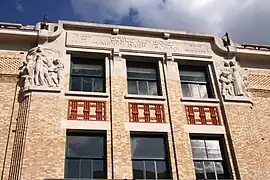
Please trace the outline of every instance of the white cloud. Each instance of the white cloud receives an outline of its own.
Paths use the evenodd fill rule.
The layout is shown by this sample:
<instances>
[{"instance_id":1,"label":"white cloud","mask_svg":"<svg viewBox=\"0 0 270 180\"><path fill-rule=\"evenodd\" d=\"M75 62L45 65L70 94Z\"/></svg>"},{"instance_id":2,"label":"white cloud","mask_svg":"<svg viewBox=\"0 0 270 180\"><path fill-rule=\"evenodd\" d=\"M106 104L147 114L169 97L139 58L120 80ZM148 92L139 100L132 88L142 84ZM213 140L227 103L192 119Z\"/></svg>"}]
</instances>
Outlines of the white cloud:
<instances>
[{"instance_id":1,"label":"white cloud","mask_svg":"<svg viewBox=\"0 0 270 180\"><path fill-rule=\"evenodd\" d=\"M16 0L16 8L19 12L23 12L24 10L22 5L20 1L18 0Z\"/></svg>"},{"instance_id":2,"label":"white cloud","mask_svg":"<svg viewBox=\"0 0 270 180\"><path fill-rule=\"evenodd\" d=\"M106 20L121 21L122 18L128 15L131 8L135 9L138 13L134 20L140 23L141 26L150 27L182 30L191 32L208 33L222 36L227 30L233 39L233 40L238 42L261 43L270 44L270 37L269 33L270 25L270 0L70 0L74 13L78 15L85 21L93 21L102 23Z\"/></svg>"}]
</instances>

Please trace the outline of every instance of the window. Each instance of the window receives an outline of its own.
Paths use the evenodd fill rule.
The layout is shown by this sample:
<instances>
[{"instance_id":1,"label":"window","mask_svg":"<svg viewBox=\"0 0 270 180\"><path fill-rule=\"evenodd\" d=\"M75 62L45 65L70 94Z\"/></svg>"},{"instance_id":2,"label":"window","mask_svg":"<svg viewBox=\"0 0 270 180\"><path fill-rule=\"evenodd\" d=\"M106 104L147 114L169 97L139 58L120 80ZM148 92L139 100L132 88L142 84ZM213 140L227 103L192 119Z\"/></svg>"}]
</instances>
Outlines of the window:
<instances>
[{"instance_id":1,"label":"window","mask_svg":"<svg viewBox=\"0 0 270 180\"><path fill-rule=\"evenodd\" d=\"M164 137L141 136L132 136L131 139L132 156L133 178L136 179L170 179L170 175L168 159L167 150L165 139Z\"/></svg>"},{"instance_id":2,"label":"window","mask_svg":"<svg viewBox=\"0 0 270 180\"><path fill-rule=\"evenodd\" d=\"M211 89L209 85L209 77L208 79L206 68L202 67L182 66L180 66L180 74L181 84L184 98L185 97L204 98L211 98L212 96Z\"/></svg>"},{"instance_id":3,"label":"window","mask_svg":"<svg viewBox=\"0 0 270 180\"><path fill-rule=\"evenodd\" d=\"M159 91L157 73L157 69L156 64L150 64L146 63L138 64L129 62L127 65L127 69L128 87L128 93L130 94L149 95L159 95Z\"/></svg>"},{"instance_id":4,"label":"window","mask_svg":"<svg viewBox=\"0 0 270 180\"><path fill-rule=\"evenodd\" d=\"M231 178L227 176L229 176L228 169L226 164L227 164L224 158L224 154L225 154L220 147L220 142L219 140L211 139L191 139L191 144L194 163L196 175L196 179L227 179Z\"/></svg>"},{"instance_id":5,"label":"window","mask_svg":"<svg viewBox=\"0 0 270 180\"><path fill-rule=\"evenodd\" d=\"M85 60L79 59L77 59L72 61L71 68L71 80L70 78L71 84L70 88L72 91L76 91L97 92L105 92L104 83L105 85L104 76L104 64L103 60L102 63L94 60L90 60L86 59Z\"/></svg>"},{"instance_id":6,"label":"window","mask_svg":"<svg viewBox=\"0 0 270 180\"><path fill-rule=\"evenodd\" d=\"M106 146L105 135L98 134L80 133L68 133L67 136L66 159L65 164L66 162L65 169L65 178L74 178L78 179L83 178L87 178L106 179L106 155L105 150Z\"/></svg>"}]
</instances>

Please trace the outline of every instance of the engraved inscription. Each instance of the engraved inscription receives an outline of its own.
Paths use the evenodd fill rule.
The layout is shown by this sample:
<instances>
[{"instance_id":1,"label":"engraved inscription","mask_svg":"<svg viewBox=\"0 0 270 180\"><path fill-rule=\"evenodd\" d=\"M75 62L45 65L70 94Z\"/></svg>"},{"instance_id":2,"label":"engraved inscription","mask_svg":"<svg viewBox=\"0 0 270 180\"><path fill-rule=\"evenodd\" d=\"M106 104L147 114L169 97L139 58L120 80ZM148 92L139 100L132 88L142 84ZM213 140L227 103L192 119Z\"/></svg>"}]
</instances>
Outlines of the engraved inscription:
<instances>
[{"instance_id":1,"label":"engraved inscription","mask_svg":"<svg viewBox=\"0 0 270 180\"><path fill-rule=\"evenodd\" d=\"M84 46L89 47L96 46L94 47L114 48L114 47L134 49L138 49L158 51L181 53L209 53L209 45L205 43L200 43L200 44L192 42L183 41L175 40L166 40L155 38L136 37L132 36L121 36L123 35L114 36L106 34L91 33L81 32L68 32L67 39L67 46Z\"/></svg>"}]
</instances>

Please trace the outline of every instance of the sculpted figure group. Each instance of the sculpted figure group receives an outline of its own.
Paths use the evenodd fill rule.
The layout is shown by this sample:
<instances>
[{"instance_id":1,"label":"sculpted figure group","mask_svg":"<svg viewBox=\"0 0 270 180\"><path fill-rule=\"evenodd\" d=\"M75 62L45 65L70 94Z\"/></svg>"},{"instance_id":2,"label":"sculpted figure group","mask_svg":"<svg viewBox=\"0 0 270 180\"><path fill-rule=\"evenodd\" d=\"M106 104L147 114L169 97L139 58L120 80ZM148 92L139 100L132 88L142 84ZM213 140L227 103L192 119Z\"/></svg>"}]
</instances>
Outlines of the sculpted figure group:
<instances>
[{"instance_id":1,"label":"sculpted figure group","mask_svg":"<svg viewBox=\"0 0 270 180\"><path fill-rule=\"evenodd\" d=\"M249 95L247 91L247 85L248 87L247 80L247 76L246 76L242 73L239 63L234 60L228 61L230 60L225 60L223 66L222 70L221 68L221 73L219 77L219 80L221 84L222 95L225 96L238 96L249 97Z\"/></svg>"},{"instance_id":2,"label":"sculpted figure group","mask_svg":"<svg viewBox=\"0 0 270 180\"><path fill-rule=\"evenodd\" d=\"M61 85L63 77L63 72L64 66L60 59L57 55L49 55L44 48L40 47L36 47L36 48L31 49L28 53L22 67L21 66L20 72L22 87L23 89L27 89L31 86L57 87Z\"/></svg>"}]
</instances>

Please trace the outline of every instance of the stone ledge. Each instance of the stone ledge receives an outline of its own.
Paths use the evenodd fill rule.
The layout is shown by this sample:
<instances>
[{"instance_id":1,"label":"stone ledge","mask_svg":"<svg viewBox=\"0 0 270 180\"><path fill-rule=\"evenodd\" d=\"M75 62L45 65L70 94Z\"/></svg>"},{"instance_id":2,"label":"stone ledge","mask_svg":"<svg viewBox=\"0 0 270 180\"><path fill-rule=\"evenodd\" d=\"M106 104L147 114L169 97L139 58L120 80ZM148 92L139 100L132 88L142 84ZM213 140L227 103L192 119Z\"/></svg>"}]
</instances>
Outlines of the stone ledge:
<instances>
[{"instance_id":1,"label":"stone ledge","mask_svg":"<svg viewBox=\"0 0 270 180\"><path fill-rule=\"evenodd\" d=\"M98 121L80 120L62 120L61 125L62 128L67 129L73 129L90 130L110 130L110 122L108 121Z\"/></svg>"},{"instance_id":2,"label":"stone ledge","mask_svg":"<svg viewBox=\"0 0 270 180\"><path fill-rule=\"evenodd\" d=\"M160 100L165 101L166 99L166 97L162 96L158 96L144 95L135 95L127 94L129 95L125 95L125 99L136 99L151 100Z\"/></svg>"},{"instance_id":3,"label":"stone ledge","mask_svg":"<svg viewBox=\"0 0 270 180\"><path fill-rule=\"evenodd\" d=\"M150 132L170 132L170 124L166 123L140 123L130 122L126 122L125 125L125 129L129 131L138 131L145 132L143 131Z\"/></svg>"},{"instance_id":4,"label":"stone ledge","mask_svg":"<svg viewBox=\"0 0 270 180\"><path fill-rule=\"evenodd\" d=\"M95 92L91 92L75 91L69 91L64 94L67 96L83 96L98 97L102 97L106 98L109 97L109 94L105 93Z\"/></svg>"},{"instance_id":5,"label":"stone ledge","mask_svg":"<svg viewBox=\"0 0 270 180\"><path fill-rule=\"evenodd\" d=\"M251 103L251 98L247 97L234 96L230 97L232 96L222 96L224 97L224 101L233 102L242 102Z\"/></svg>"},{"instance_id":6,"label":"stone ledge","mask_svg":"<svg viewBox=\"0 0 270 180\"><path fill-rule=\"evenodd\" d=\"M201 98L193 98L187 97L183 97L182 96L181 101L190 102L209 102L214 103L212 102L216 103L214 102L218 103L219 101L219 99L213 98L203 98L205 99Z\"/></svg>"},{"instance_id":7,"label":"stone ledge","mask_svg":"<svg viewBox=\"0 0 270 180\"><path fill-rule=\"evenodd\" d=\"M187 124L189 125L184 125L184 131L188 133L203 134L226 134L225 127L220 125L195 125Z\"/></svg>"}]
</instances>

